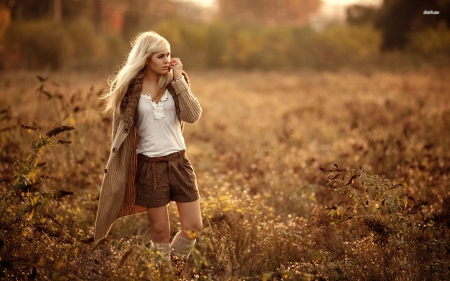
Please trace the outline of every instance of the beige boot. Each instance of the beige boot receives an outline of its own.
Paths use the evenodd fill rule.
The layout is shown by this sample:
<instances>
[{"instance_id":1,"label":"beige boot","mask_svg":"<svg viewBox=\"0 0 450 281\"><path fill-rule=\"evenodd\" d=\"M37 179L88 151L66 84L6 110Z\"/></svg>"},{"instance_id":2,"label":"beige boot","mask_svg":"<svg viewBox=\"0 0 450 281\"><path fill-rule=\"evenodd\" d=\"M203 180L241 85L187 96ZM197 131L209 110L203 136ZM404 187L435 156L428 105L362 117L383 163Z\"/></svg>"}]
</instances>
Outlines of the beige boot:
<instances>
[{"instance_id":1,"label":"beige boot","mask_svg":"<svg viewBox=\"0 0 450 281\"><path fill-rule=\"evenodd\" d=\"M171 248L170 244L156 243L155 244L152 240L150 248L155 255L155 263L158 265L165 264L169 264L169 263L171 259L170 252Z\"/></svg>"}]
</instances>

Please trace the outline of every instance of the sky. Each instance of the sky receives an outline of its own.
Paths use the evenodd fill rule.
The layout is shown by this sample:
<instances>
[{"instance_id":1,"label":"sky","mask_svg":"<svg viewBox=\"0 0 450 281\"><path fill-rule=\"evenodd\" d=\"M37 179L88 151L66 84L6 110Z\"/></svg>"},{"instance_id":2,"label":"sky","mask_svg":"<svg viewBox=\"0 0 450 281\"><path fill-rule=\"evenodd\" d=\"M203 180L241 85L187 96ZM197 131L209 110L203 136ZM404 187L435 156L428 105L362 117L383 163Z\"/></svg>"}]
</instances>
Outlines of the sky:
<instances>
[{"instance_id":1,"label":"sky","mask_svg":"<svg viewBox=\"0 0 450 281\"><path fill-rule=\"evenodd\" d=\"M368 4L377 5L381 3L383 1L381 0L323 0L321 1L326 3L324 4L336 4L341 5L358 4Z\"/></svg>"},{"instance_id":2,"label":"sky","mask_svg":"<svg viewBox=\"0 0 450 281\"><path fill-rule=\"evenodd\" d=\"M355 4L373 5L377 6L381 4L384 0L322 0L322 5L317 13L311 15L309 19L309 23L314 29L318 30L322 30L326 25L329 21L336 22L341 22L345 21L346 15L346 8L348 5ZM181 2L189 2L197 4L205 7L206 8L214 8L215 6L216 0L175 0Z\"/></svg>"},{"instance_id":3,"label":"sky","mask_svg":"<svg viewBox=\"0 0 450 281\"><path fill-rule=\"evenodd\" d=\"M377 6L381 4L383 0L322 0L322 5L319 10L317 14L312 15L309 20L310 25L315 29L320 30L330 21L345 21L346 15L346 9L348 5L357 4L369 5L373 5Z\"/></svg>"}]
</instances>

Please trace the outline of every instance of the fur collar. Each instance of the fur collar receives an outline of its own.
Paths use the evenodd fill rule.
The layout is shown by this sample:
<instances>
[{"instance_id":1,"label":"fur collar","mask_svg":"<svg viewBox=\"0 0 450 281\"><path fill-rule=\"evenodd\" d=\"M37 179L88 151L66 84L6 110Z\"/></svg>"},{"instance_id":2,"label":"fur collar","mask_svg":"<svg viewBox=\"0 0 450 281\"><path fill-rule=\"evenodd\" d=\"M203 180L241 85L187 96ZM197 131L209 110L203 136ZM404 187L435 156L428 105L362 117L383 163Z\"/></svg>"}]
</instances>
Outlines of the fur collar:
<instances>
[{"instance_id":1,"label":"fur collar","mask_svg":"<svg viewBox=\"0 0 450 281\"><path fill-rule=\"evenodd\" d=\"M126 124L129 129L134 123L134 118L135 114L140 98L140 94L142 90L142 86L144 74L144 70L141 70L134 79L133 78L121 103L120 109L120 113L119 118L123 120Z\"/></svg>"}]
</instances>

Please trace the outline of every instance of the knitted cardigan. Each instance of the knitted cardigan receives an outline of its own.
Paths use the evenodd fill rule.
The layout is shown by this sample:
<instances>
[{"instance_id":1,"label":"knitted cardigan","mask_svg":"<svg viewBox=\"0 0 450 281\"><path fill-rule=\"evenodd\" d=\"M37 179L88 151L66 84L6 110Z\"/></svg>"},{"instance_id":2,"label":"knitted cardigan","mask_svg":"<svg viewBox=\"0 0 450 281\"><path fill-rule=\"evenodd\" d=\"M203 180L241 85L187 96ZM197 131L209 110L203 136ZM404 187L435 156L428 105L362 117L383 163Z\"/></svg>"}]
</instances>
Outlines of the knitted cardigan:
<instances>
[{"instance_id":1,"label":"knitted cardigan","mask_svg":"<svg viewBox=\"0 0 450 281\"><path fill-rule=\"evenodd\" d=\"M110 155L106 167L101 189L95 225L94 238L95 243L107 236L115 220L122 217L139 213L146 212L145 207L135 205L135 181L137 160L136 156L137 136L137 129L135 125L135 119L142 88L144 72L140 71L138 74L130 83L126 93L121 103L120 114L114 111L113 115L112 130L112 142ZM186 73L182 72L185 80L182 79L171 82L167 87L175 102L176 111L181 124L182 131L184 127L184 122L191 123L195 123L200 117L202 113L202 108L197 100L190 91L189 84L189 79Z\"/></svg>"}]
</instances>

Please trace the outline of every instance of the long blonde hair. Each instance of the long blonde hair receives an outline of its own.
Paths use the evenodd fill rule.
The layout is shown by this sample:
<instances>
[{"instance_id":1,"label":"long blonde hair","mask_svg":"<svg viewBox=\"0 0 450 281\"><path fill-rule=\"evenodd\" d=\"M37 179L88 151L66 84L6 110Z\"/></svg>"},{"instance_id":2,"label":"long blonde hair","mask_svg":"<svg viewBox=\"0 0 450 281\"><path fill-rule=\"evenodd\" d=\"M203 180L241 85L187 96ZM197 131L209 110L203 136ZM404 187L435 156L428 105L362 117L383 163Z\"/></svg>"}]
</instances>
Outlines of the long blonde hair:
<instances>
[{"instance_id":1,"label":"long blonde hair","mask_svg":"<svg viewBox=\"0 0 450 281\"><path fill-rule=\"evenodd\" d=\"M156 53L169 49L170 51L170 44L166 39L155 32L151 31L147 31L139 34L135 39L131 41L131 50L124 65L120 69L117 74L114 75L109 79L108 84L110 87L110 91L102 98L107 99L107 101L104 113L111 109L116 110L120 113L120 105L131 81L137 76L140 71L144 69L147 61L149 59ZM165 88L173 78L173 72L168 72L167 74L158 76L158 93L163 93Z\"/></svg>"}]
</instances>

